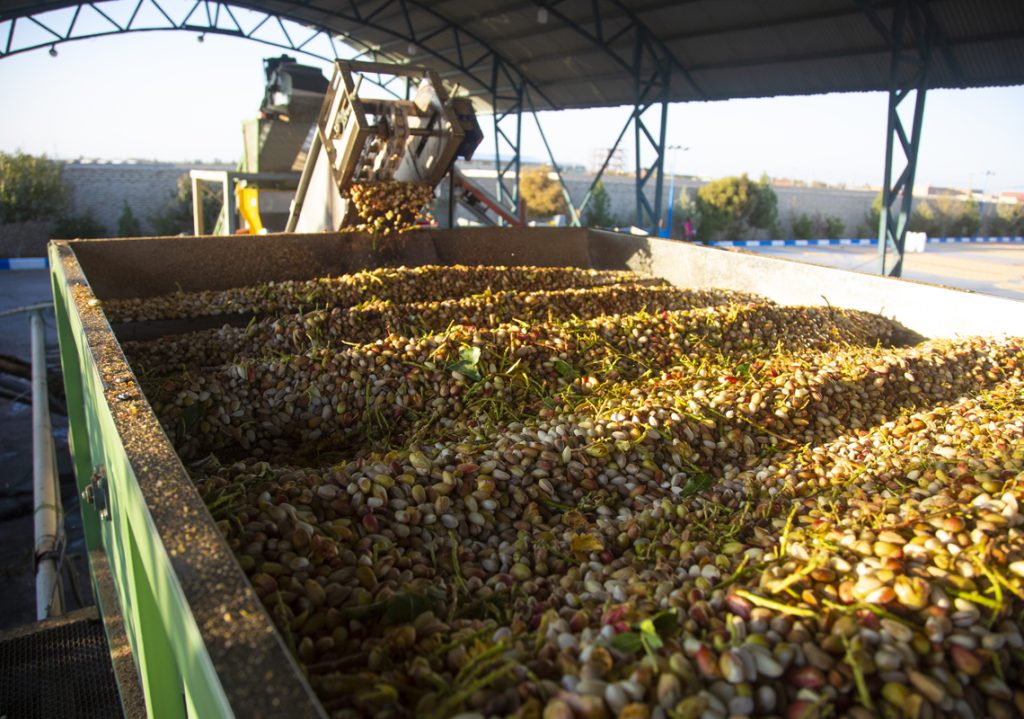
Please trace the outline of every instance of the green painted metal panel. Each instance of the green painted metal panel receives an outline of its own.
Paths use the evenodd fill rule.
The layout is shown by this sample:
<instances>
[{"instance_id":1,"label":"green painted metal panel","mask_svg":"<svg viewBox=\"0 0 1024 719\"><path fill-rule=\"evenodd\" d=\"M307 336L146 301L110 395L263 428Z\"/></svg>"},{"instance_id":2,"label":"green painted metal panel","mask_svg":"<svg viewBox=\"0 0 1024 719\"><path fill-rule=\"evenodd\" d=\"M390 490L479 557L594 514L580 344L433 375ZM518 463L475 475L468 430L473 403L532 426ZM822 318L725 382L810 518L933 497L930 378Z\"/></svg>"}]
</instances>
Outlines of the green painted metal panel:
<instances>
[{"instance_id":1,"label":"green painted metal panel","mask_svg":"<svg viewBox=\"0 0 1024 719\"><path fill-rule=\"evenodd\" d=\"M191 494L182 505L154 502L153 494L161 489L162 473L186 476L176 457L170 468L154 460L155 454L173 454L168 445L158 452L132 444L126 428L147 410L106 320L97 312L89 317L93 296L73 255L56 242L49 249L61 355L69 406L69 431L77 482L82 491L97 476L105 487L106 518L99 516L99 504L81 504L88 542L105 553L117 595L118 607L101 606L102 612L121 614L145 697L149 717L176 719L188 716L216 719L240 716L324 716L255 596L230 554L190 482L185 489ZM215 534L214 552L193 552L180 534L200 535L208 530ZM213 565L208 555L230 563L231 576L222 584L224 569L203 581L202 570ZM254 635L232 635L233 608L240 609L237 625L258 630ZM178 526L168 528L167 516L185 520ZM228 677L234 706L229 699L223 678ZM217 589L223 589L223 604L217 604ZM217 626L210 623L211 603ZM209 546L199 538L196 547ZM163 518L157 523L154 510Z\"/></svg>"},{"instance_id":2,"label":"green painted metal panel","mask_svg":"<svg viewBox=\"0 0 1024 719\"><path fill-rule=\"evenodd\" d=\"M85 429L86 424L81 373L78 355L73 349L74 343L69 325L65 287L59 283L56 275L51 275L52 288L63 378L69 423L68 440L73 460L79 494L86 490L92 470L90 447ZM88 552L100 547L98 519L92 512L82 512L83 530Z\"/></svg>"}]
</instances>

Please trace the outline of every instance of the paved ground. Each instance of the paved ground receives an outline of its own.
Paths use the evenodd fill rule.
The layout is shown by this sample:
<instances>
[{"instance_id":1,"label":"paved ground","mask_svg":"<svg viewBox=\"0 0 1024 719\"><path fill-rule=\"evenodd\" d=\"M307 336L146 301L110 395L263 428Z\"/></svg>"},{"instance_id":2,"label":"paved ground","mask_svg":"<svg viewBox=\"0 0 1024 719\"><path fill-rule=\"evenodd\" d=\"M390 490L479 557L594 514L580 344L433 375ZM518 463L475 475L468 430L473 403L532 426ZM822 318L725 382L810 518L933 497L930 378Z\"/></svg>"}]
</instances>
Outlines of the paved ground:
<instances>
[{"instance_id":1,"label":"paved ground","mask_svg":"<svg viewBox=\"0 0 1024 719\"><path fill-rule=\"evenodd\" d=\"M1024 300L1024 244L929 244L925 252L905 255L903 278L937 284L1020 300ZM865 273L875 273L877 269L877 248L868 246L821 246L817 247L754 247L745 249L762 254Z\"/></svg>"},{"instance_id":2,"label":"paved ground","mask_svg":"<svg viewBox=\"0 0 1024 719\"><path fill-rule=\"evenodd\" d=\"M4 585L4 591L0 592L0 630L33 621L35 617L33 558L32 467L32 428L30 403L0 399L0 538L0 580ZM67 449L67 425L65 416L52 415L55 435L68 540L67 553L81 556L80 566L84 568L85 562L77 497ZM0 312L51 300L49 273L44 270L34 271L0 271ZM30 327L27 313L0 317L0 353L30 361ZM48 312L45 316L47 331L47 366L59 370L59 356L52 312ZM0 377L5 387L23 390L26 400L31 396L29 384L6 375ZM79 572L86 603L91 601L87 575ZM65 606L75 608L78 604L69 598Z\"/></svg>"}]
</instances>

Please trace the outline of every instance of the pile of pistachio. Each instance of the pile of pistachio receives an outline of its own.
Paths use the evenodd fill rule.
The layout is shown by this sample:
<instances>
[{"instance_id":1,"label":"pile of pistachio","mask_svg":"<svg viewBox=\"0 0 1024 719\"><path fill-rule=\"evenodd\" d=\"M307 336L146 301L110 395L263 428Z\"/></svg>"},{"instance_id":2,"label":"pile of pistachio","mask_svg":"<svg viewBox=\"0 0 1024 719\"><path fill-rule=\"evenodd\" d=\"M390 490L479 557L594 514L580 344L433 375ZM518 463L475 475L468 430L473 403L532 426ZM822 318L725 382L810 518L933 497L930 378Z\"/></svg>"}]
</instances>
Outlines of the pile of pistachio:
<instances>
[{"instance_id":1,"label":"pile of pistachio","mask_svg":"<svg viewBox=\"0 0 1024 719\"><path fill-rule=\"evenodd\" d=\"M710 289L683 290L633 275L568 269L429 267L370 271L340 278L132 301L105 307L123 319L215 314L226 296L256 318L248 325L126 345L142 386L245 572L330 715L337 717L540 717L544 719L786 717L1010 717L1024 714L1024 517L1024 342L1013 338L927 340L880 316L829 307L784 307L754 296Z\"/></svg>"}]
</instances>

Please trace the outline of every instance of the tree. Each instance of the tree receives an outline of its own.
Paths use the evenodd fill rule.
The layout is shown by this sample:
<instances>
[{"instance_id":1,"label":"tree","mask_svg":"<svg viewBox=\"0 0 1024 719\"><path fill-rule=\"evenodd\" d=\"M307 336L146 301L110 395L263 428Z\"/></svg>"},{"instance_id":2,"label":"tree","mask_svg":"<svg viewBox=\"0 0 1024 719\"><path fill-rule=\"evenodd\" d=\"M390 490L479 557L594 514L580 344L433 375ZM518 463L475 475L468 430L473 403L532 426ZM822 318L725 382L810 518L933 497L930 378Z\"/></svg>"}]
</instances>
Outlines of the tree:
<instances>
[{"instance_id":1,"label":"tree","mask_svg":"<svg viewBox=\"0 0 1024 719\"><path fill-rule=\"evenodd\" d=\"M584 224L589 227L611 227L617 224L617 219L610 211L610 198L602 182L598 180L585 210Z\"/></svg>"},{"instance_id":2,"label":"tree","mask_svg":"<svg viewBox=\"0 0 1024 719\"><path fill-rule=\"evenodd\" d=\"M149 223L156 236L171 236L184 233L192 234L194 230L192 198L192 185L190 176L186 173L178 178L176 192L172 194L163 210L150 218ZM203 232L207 234L212 233L220 213L222 205L221 193L214 190L207 184L201 184L204 222Z\"/></svg>"},{"instance_id":3,"label":"tree","mask_svg":"<svg viewBox=\"0 0 1024 719\"><path fill-rule=\"evenodd\" d=\"M527 215L529 219L547 218L553 215L566 213L566 205L561 186L558 182L550 178L551 168L544 166L530 169L522 173L520 180L520 193L526 205Z\"/></svg>"},{"instance_id":4,"label":"tree","mask_svg":"<svg viewBox=\"0 0 1024 719\"><path fill-rule=\"evenodd\" d=\"M45 155L37 157L20 152L12 154L0 152L0 224L40 220L52 220L61 217L65 212L68 204L69 192L64 182L60 163L48 159Z\"/></svg>"},{"instance_id":5,"label":"tree","mask_svg":"<svg viewBox=\"0 0 1024 719\"><path fill-rule=\"evenodd\" d=\"M999 204L996 208L996 216L987 218L986 234L993 236L1024 236L1024 204Z\"/></svg>"},{"instance_id":6,"label":"tree","mask_svg":"<svg viewBox=\"0 0 1024 719\"><path fill-rule=\"evenodd\" d=\"M977 236L981 228L981 219L979 205L973 197L962 203L962 208L951 224L948 233L944 236Z\"/></svg>"},{"instance_id":7,"label":"tree","mask_svg":"<svg viewBox=\"0 0 1024 719\"><path fill-rule=\"evenodd\" d=\"M733 238L742 237L749 228L769 229L777 222L778 204L777 197L766 176L758 183L751 182L747 174L719 179L700 188L697 195L697 207L702 219L698 232L699 240L709 240L720 234Z\"/></svg>"},{"instance_id":8,"label":"tree","mask_svg":"<svg viewBox=\"0 0 1024 719\"><path fill-rule=\"evenodd\" d=\"M118 221L118 228L117 237L138 237L144 234L141 224L134 214L131 208L125 199L123 209Z\"/></svg>"},{"instance_id":9,"label":"tree","mask_svg":"<svg viewBox=\"0 0 1024 719\"><path fill-rule=\"evenodd\" d=\"M769 229L778 222L778 198L771 185L771 181L767 174L763 174L758 183L754 187L755 206L747 220L752 227L763 229Z\"/></svg>"},{"instance_id":10,"label":"tree","mask_svg":"<svg viewBox=\"0 0 1024 719\"><path fill-rule=\"evenodd\" d=\"M908 227L909 230L915 232L923 232L930 236L938 236L942 233L940 229L941 223L941 218L936 216L936 210L926 201L922 201L915 204Z\"/></svg>"}]
</instances>

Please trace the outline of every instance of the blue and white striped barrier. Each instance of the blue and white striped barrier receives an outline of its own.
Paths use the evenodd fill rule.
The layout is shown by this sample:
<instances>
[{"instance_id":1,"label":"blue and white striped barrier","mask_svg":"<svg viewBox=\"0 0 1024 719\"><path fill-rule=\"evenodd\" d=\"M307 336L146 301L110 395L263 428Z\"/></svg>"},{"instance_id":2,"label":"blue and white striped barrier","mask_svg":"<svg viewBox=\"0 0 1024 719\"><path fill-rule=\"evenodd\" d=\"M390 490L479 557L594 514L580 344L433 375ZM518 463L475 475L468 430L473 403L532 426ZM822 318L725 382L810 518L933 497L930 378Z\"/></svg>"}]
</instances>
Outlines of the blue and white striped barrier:
<instances>
[{"instance_id":1,"label":"blue and white striped barrier","mask_svg":"<svg viewBox=\"0 0 1024 719\"><path fill-rule=\"evenodd\" d=\"M715 246L726 247L776 247L829 246L854 246L877 245L877 238L846 238L848 239L768 240L752 240L714 241L710 243ZM928 238L928 243L1024 243L1024 237L1016 236L1001 236L999 237L956 237Z\"/></svg>"},{"instance_id":2,"label":"blue and white striped barrier","mask_svg":"<svg viewBox=\"0 0 1024 719\"><path fill-rule=\"evenodd\" d=\"M28 270L49 269L48 258L44 257L32 257L30 258L18 258L0 259L0 271L7 270Z\"/></svg>"}]
</instances>

